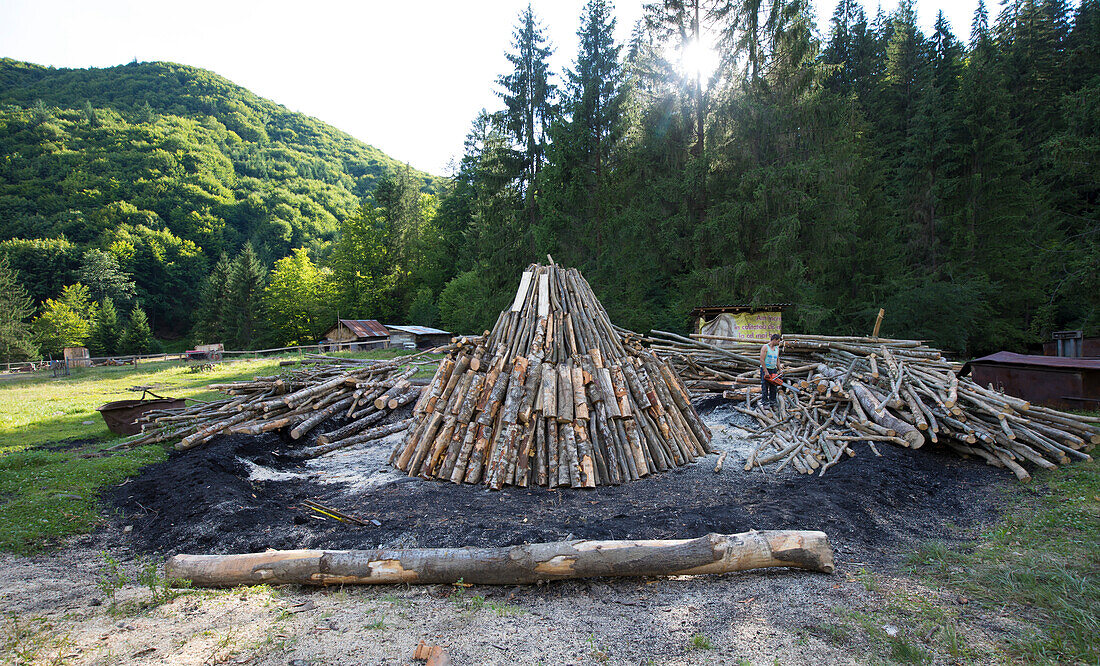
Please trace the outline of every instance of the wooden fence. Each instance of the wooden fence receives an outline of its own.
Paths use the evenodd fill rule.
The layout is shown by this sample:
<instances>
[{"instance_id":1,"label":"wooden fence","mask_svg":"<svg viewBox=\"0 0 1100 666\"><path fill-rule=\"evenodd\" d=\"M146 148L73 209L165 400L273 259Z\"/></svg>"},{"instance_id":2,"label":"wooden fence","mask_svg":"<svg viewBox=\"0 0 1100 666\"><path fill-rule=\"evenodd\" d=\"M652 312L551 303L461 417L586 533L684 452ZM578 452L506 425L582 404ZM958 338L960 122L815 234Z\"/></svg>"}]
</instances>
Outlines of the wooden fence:
<instances>
[{"instance_id":1,"label":"wooden fence","mask_svg":"<svg viewBox=\"0 0 1100 666\"><path fill-rule=\"evenodd\" d=\"M223 359L229 361L255 359L265 355L292 352L307 353L322 353L326 351L332 351L332 343L325 345L326 349L322 349L321 345L313 345L295 346L256 350L228 350L221 352ZM92 357L88 359L94 364L113 360L121 364L135 364L141 362L175 360L184 361L188 360L185 352L168 353L137 355L123 355ZM49 369L51 361L10 362L6 363L5 373L26 373ZM238 358L229 359L230 355Z\"/></svg>"}]
</instances>

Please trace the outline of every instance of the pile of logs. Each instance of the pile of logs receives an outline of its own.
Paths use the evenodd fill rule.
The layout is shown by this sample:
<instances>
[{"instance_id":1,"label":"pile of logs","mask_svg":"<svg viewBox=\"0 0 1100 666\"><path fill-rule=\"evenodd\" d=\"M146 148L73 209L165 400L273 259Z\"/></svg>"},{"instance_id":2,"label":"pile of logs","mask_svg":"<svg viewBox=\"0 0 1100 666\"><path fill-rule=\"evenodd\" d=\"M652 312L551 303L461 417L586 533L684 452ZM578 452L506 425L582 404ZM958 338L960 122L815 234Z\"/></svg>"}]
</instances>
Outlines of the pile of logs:
<instances>
[{"instance_id":1,"label":"pile of logs","mask_svg":"<svg viewBox=\"0 0 1100 666\"><path fill-rule=\"evenodd\" d=\"M391 463L412 476L500 488L504 486L593 487L603 484L619 484L688 463L709 452L710 433L691 404L687 390L671 368L634 341L629 333L614 326L586 280L575 270L550 264L530 266L523 274L512 305L500 314L493 329L480 339L467 341L442 361L430 385L414 408L412 427L391 454Z\"/></svg>"},{"instance_id":2,"label":"pile of logs","mask_svg":"<svg viewBox=\"0 0 1100 666\"><path fill-rule=\"evenodd\" d=\"M775 408L759 402L760 341L701 335L686 337L654 330L647 340L651 348L676 368L695 394L718 393L746 404L734 408L756 418L762 427L751 436L759 441L746 460L745 470L778 462L777 470L790 465L800 472L821 474L845 457L855 455L855 443L865 441L876 455L875 443L885 442L916 449L928 442L939 442L965 456L976 456L991 465L1008 468L1023 482L1031 478L1024 464L1050 469L1070 461L1092 459L1086 452L1100 442L1100 418L1076 415L1042 407L979 385L968 377L958 377L959 366L945 359L941 352L917 341L870 338L784 335L783 382Z\"/></svg>"},{"instance_id":3,"label":"pile of logs","mask_svg":"<svg viewBox=\"0 0 1100 666\"><path fill-rule=\"evenodd\" d=\"M174 442L175 449L184 450L204 444L220 434L258 434L285 430L293 440L300 440L333 417L341 417L347 425L320 434L311 442L315 445L291 454L303 458L312 458L353 445L369 445L408 427L410 419L380 426L386 415L420 398L421 387L412 385L409 380L418 367L412 360L422 355L418 354L384 361L364 361L334 358L315 358L318 364L278 375L256 377L251 380L209 385L228 395L225 399L199 403L180 409L167 409L148 412L141 418L142 433L115 446L129 447L159 442Z\"/></svg>"}]
</instances>

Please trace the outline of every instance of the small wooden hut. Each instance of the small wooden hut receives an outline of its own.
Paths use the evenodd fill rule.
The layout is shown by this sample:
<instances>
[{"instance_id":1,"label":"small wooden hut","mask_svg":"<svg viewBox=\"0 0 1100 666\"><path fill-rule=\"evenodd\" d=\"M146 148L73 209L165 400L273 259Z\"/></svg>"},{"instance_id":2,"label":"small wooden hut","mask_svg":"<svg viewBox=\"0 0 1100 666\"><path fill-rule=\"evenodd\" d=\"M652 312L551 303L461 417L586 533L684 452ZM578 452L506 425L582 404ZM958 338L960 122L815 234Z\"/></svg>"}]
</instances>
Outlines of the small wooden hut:
<instances>
[{"instance_id":1,"label":"small wooden hut","mask_svg":"<svg viewBox=\"0 0 1100 666\"><path fill-rule=\"evenodd\" d=\"M385 348L389 345L390 331L376 320L361 320L341 319L325 333L319 344L325 351L348 350L359 350Z\"/></svg>"},{"instance_id":2,"label":"small wooden hut","mask_svg":"<svg viewBox=\"0 0 1100 666\"><path fill-rule=\"evenodd\" d=\"M63 349L64 358L68 363L68 367L91 367L91 361L89 351L86 347L67 347Z\"/></svg>"}]
</instances>

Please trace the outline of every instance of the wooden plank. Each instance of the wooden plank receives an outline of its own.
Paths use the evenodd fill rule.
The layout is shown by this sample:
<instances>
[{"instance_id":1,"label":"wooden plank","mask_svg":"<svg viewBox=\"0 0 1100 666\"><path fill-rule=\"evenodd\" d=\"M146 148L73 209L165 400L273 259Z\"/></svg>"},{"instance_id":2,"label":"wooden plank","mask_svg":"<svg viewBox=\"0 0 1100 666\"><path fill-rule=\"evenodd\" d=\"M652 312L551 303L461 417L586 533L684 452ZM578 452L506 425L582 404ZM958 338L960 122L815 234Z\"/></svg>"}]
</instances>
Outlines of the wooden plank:
<instances>
[{"instance_id":1,"label":"wooden plank","mask_svg":"<svg viewBox=\"0 0 1100 666\"><path fill-rule=\"evenodd\" d=\"M529 291L534 273L531 271L525 271L522 275L520 284L513 303L511 307L511 311L516 312L520 311Z\"/></svg>"},{"instance_id":2,"label":"wooden plank","mask_svg":"<svg viewBox=\"0 0 1100 666\"><path fill-rule=\"evenodd\" d=\"M550 292L549 277L547 273L544 273L539 276L538 285L538 317L547 316L550 311Z\"/></svg>"}]
</instances>

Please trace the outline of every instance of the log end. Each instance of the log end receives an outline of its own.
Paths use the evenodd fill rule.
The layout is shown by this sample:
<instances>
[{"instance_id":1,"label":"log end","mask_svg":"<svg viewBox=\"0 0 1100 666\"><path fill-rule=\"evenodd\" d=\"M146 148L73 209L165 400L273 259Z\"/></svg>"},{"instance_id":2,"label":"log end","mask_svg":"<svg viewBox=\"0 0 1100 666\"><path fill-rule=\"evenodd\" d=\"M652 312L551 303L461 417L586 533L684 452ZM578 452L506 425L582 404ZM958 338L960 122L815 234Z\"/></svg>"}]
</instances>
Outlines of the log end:
<instances>
[{"instance_id":1,"label":"log end","mask_svg":"<svg viewBox=\"0 0 1100 666\"><path fill-rule=\"evenodd\" d=\"M773 557L792 566L823 573L831 574L835 572L833 550L825 533L818 531L771 531L762 533L768 541Z\"/></svg>"},{"instance_id":2,"label":"log end","mask_svg":"<svg viewBox=\"0 0 1100 666\"><path fill-rule=\"evenodd\" d=\"M908 443L908 446L913 449L917 449L924 445L926 440L925 438L924 431L912 430L905 433L903 437Z\"/></svg>"}]
</instances>

